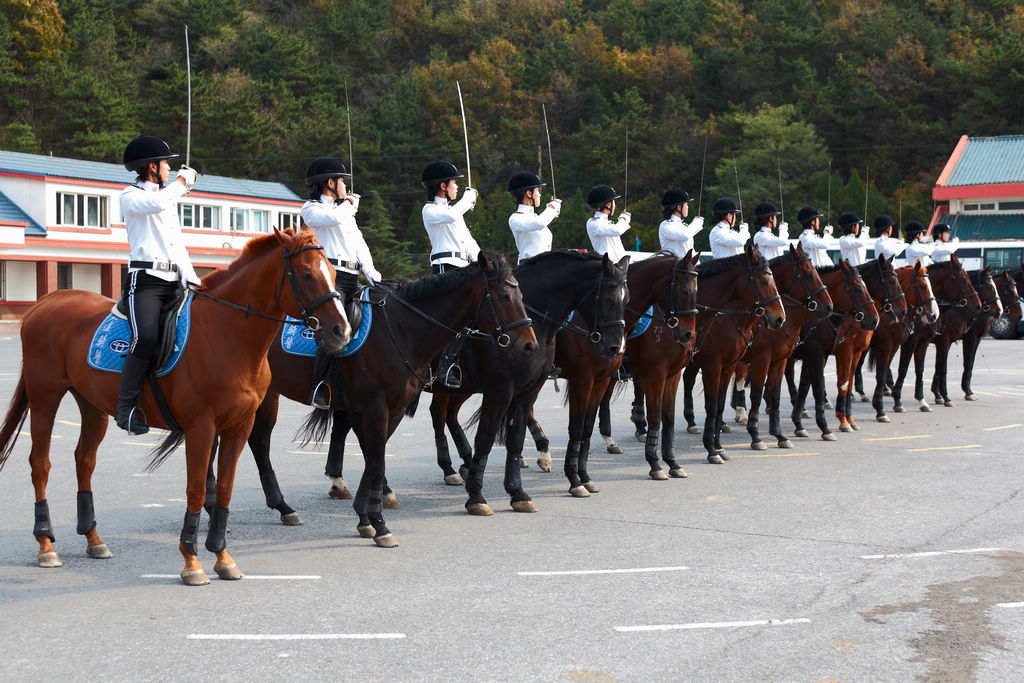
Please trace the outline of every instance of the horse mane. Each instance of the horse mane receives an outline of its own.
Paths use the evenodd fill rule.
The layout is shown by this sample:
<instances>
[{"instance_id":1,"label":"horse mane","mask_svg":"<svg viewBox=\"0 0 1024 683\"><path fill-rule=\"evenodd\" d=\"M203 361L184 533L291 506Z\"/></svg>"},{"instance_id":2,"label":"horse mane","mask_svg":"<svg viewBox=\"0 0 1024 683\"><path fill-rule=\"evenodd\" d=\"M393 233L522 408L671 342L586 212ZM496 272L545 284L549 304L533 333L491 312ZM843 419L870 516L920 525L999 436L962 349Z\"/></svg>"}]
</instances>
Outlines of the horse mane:
<instances>
[{"instance_id":1,"label":"horse mane","mask_svg":"<svg viewBox=\"0 0 1024 683\"><path fill-rule=\"evenodd\" d=\"M773 267L779 265L788 257L792 257L795 264L799 264L810 260L810 255L805 252L802 255L802 259L800 252L791 252L788 250L783 254L773 258L768 262L769 267Z\"/></svg>"},{"instance_id":2,"label":"horse mane","mask_svg":"<svg viewBox=\"0 0 1024 683\"><path fill-rule=\"evenodd\" d=\"M826 275L834 272L840 269L842 267L839 265L830 265L832 266L827 266L815 267L820 275Z\"/></svg>"},{"instance_id":3,"label":"horse mane","mask_svg":"<svg viewBox=\"0 0 1024 683\"><path fill-rule=\"evenodd\" d=\"M567 260L572 261L598 261L602 260L603 256L591 251L580 251L572 249L556 249L542 253L521 261L517 266L532 265L549 261Z\"/></svg>"},{"instance_id":4,"label":"horse mane","mask_svg":"<svg viewBox=\"0 0 1024 683\"><path fill-rule=\"evenodd\" d=\"M952 261L945 262L934 262L930 264L926 267L928 272L930 273L933 271L944 269L952 270Z\"/></svg>"},{"instance_id":5,"label":"horse mane","mask_svg":"<svg viewBox=\"0 0 1024 683\"><path fill-rule=\"evenodd\" d=\"M747 254L741 254L719 259L713 259L697 266L698 280L728 272L748 258ZM755 266L758 270L763 270L768 267L768 263L762 255L758 252L757 260Z\"/></svg>"},{"instance_id":6,"label":"horse mane","mask_svg":"<svg viewBox=\"0 0 1024 683\"><path fill-rule=\"evenodd\" d=\"M476 276L478 271L470 266L466 266L440 274L426 276L410 281L403 280L398 283L397 287L402 296L412 303L416 303L444 296L457 289ZM506 279L511 275L511 268L502 256L496 252L485 252L485 256L492 268L497 271L497 278Z\"/></svg>"},{"instance_id":7,"label":"horse mane","mask_svg":"<svg viewBox=\"0 0 1024 683\"><path fill-rule=\"evenodd\" d=\"M229 278L239 270L252 261L263 256L279 247L281 243L274 232L251 239L246 243L239 257L226 267L217 269L202 278L202 289L208 289L216 286ZM301 230L295 234L290 228L280 232L288 237L294 237L296 241L292 248L300 248L316 240L315 232L311 230Z\"/></svg>"}]
</instances>

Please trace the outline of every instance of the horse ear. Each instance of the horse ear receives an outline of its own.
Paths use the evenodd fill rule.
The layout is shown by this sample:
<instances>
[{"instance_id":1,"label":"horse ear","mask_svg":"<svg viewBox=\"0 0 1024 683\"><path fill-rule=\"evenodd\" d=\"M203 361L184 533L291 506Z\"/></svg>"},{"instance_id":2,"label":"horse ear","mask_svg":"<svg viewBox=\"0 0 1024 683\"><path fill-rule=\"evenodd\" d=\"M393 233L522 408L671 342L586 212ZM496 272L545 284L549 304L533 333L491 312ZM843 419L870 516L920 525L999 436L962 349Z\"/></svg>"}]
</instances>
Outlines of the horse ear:
<instances>
[{"instance_id":1,"label":"horse ear","mask_svg":"<svg viewBox=\"0 0 1024 683\"><path fill-rule=\"evenodd\" d=\"M484 272L488 272L490 269L490 264L488 259L483 250L481 249L478 253L478 264Z\"/></svg>"},{"instance_id":2,"label":"horse ear","mask_svg":"<svg viewBox=\"0 0 1024 683\"><path fill-rule=\"evenodd\" d=\"M289 235L281 231L277 227L273 227L274 234L279 243L283 243L287 241Z\"/></svg>"},{"instance_id":3,"label":"horse ear","mask_svg":"<svg viewBox=\"0 0 1024 683\"><path fill-rule=\"evenodd\" d=\"M628 269L630 261L630 256L626 255L627 256L623 256L617 264L618 268L624 270Z\"/></svg>"}]
</instances>

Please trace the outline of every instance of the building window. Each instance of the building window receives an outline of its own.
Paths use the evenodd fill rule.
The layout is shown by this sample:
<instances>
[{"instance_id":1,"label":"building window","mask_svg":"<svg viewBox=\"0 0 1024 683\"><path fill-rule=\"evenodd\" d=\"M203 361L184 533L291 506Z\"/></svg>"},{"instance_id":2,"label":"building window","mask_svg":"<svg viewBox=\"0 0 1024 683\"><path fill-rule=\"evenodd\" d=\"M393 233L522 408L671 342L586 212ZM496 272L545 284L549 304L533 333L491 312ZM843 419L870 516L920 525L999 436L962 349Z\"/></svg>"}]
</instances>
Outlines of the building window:
<instances>
[{"instance_id":1,"label":"building window","mask_svg":"<svg viewBox=\"0 0 1024 683\"><path fill-rule=\"evenodd\" d=\"M191 204L179 204L179 217L183 228L220 229L220 211L219 207L207 206Z\"/></svg>"},{"instance_id":2,"label":"building window","mask_svg":"<svg viewBox=\"0 0 1024 683\"><path fill-rule=\"evenodd\" d=\"M0 301L4 301L8 300L7 293L7 289L6 280L7 278L6 261L0 261Z\"/></svg>"},{"instance_id":3,"label":"building window","mask_svg":"<svg viewBox=\"0 0 1024 683\"><path fill-rule=\"evenodd\" d=\"M56 225L91 227L108 227L107 218L107 197L102 196L67 193L56 193Z\"/></svg>"},{"instance_id":4,"label":"building window","mask_svg":"<svg viewBox=\"0 0 1024 683\"><path fill-rule=\"evenodd\" d=\"M999 201L999 207L1000 211L1024 211L1024 201Z\"/></svg>"},{"instance_id":5,"label":"building window","mask_svg":"<svg viewBox=\"0 0 1024 683\"><path fill-rule=\"evenodd\" d=\"M290 228L298 230L300 226L300 216L296 213L280 212L279 226L282 230Z\"/></svg>"},{"instance_id":6,"label":"building window","mask_svg":"<svg viewBox=\"0 0 1024 683\"><path fill-rule=\"evenodd\" d=\"M61 290L72 289L72 264L62 262L57 264L57 288Z\"/></svg>"},{"instance_id":7,"label":"building window","mask_svg":"<svg viewBox=\"0 0 1024 683\"><path fill-rule=\"evenodd\" d=\"M270 212L265 210L245 209L231 208L231 230L238 232L248 232L265 233L269 232L269 224Z\"/></svg>"}]
</instances>

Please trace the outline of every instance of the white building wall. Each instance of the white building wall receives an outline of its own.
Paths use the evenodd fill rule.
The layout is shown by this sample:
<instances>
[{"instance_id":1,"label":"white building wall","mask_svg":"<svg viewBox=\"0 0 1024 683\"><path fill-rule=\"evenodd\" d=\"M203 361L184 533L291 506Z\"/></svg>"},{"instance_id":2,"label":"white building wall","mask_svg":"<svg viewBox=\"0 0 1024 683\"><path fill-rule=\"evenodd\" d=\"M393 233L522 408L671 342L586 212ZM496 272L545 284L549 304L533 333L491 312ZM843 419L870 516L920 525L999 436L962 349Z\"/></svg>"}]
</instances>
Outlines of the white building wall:
<instances>
[{"instance_id":1,"label":"white building wall","mask_svg":"<svg viewBox=\"0 0 1024 683\"><path fill-rule=\"evenodd\" d=\"M47 223L46 205L46 193L39 190L44 184L38 179L34 179L10 176L5 176L0 179L0 188L8 198L41 226L45 227ZM51 211L55 212L55 208Z\"/></svg>"},{"instance_id":2,"label":"white building wall","mask_svg":"<svg viewBox=\"0 0 1024 683\"><path fill-rule=\"evenodd\" d=\"M98 293L102 293L101 277L101 264L87 264L73 263L72 267L71 288L79 290L83 290Z\"/></svg>"},{"instance_id":3,"label":"white building wall","mask_svg":"<svg viewBox=\"0 0 1024 683\"><path fill-rule=\"evenodd\" d=\"M6 289L6 301L35 301L37 297L36 268L35 262L27 261L5 261Z\"/></svg>"}]
</instances>

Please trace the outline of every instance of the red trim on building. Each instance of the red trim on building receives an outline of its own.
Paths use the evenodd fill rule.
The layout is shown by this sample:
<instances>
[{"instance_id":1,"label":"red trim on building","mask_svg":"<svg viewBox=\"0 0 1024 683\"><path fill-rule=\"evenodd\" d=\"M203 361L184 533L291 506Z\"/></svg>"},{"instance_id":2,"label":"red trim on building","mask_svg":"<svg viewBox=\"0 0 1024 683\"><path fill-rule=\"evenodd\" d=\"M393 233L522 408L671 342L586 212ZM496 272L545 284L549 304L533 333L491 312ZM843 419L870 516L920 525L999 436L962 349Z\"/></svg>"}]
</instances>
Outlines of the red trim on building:
<instances>
[{"instance_id":1,"label":"red trim on building","mask_svg":"<svg viewBox=\"0 0 1024 683\"><path fill-rule=\"evenodd\" d=\"M940 205L936 206L931 219L928 225L927 235L931 235L932 228L938 223L944 222L941 217L948 214L948 205Z\"/></svg>"},{"instance_id":2,"label":"red trim on building","mask_svg":"<svg viewBox=\"0 0 1024 683\"><path fill-rule=\"evenodd\" d=\"M15 227L27 228L30 224L28 222L14 221L4 221L0 220L0 226Z\"/></svg>"},{"instance_id":3,"label":"red trim on building","mask_svg":"<svg viewBox=\"0 0 1024 683\"><path fill-rule=\"evenodd\" d=\"M936 187L944 186L949 177L953 171L968 143L968 135L962 135L955 148L951 156L947 162L936 183Z\"/></svg>"},{"instance_id":4,"label":"red trim on building","mask_svg":"<svg viewBox=\"0 0 1024 683\"><path fill-rule=\"evenodd\" d=\"M948 187L942 186L933 187L933 200L939 200L983 198L994 198L1012 196L1024 196L1024 183L1005 183L1001 184L969 185Z\"/></svg>"},{"instance_id":5,"label":"red trim on building","mask_svg":"<svg viewBox=\"0 0 1024 683\"><path fill-rule=\"evenodd\" d=\"M233 195L203 192L201 191L193 191L185 196L196 198L206 198L238 201L239 200L265 204L285 205L297 207L301 208L303 201L277 199L271 199L245 196L243 195Z\"/></svg>"},{"instance_id":6,"label":"red trim on building","mask_svg":"<svg viewBox=\"0 0 1024 683\"><path fill-rule=\"evenodd\" d=\"M65 226L48 226L44 229L48 231L93 234L100 234L107 235L112 234L111 228L99 228L75 226Z\"/></svg>"}]
</instances>

